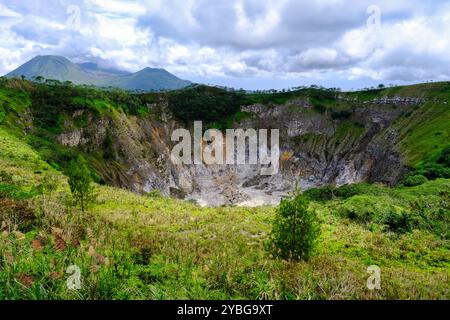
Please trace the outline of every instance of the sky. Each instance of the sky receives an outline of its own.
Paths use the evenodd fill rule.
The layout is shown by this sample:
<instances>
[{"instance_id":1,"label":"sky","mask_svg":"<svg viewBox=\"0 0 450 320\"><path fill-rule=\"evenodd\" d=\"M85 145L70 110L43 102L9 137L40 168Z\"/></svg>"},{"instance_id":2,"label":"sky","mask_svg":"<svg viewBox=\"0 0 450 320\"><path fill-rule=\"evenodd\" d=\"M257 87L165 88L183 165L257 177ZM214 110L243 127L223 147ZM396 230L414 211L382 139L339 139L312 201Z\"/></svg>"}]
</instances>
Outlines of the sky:
<instances>
[{"instance_id":1,"label":"sky","mask_svg":"<svg viewBox=\"0 0 450 320\"><path fill-rule=\"evenodd\" d=\"M252 90L273 88L278 89L313 84L346 89L355 89L383 84L387 85L450 80L450 1L430 0L362 0L356 1L334 0L159 0L127 1L123 0L0 0L0 74L6 74L37 55L62 55L76 62L94 61L103 67L111 67L134 72L147 67L165 68L181 78L197 82Z\"/></svg>"}]
</instances>

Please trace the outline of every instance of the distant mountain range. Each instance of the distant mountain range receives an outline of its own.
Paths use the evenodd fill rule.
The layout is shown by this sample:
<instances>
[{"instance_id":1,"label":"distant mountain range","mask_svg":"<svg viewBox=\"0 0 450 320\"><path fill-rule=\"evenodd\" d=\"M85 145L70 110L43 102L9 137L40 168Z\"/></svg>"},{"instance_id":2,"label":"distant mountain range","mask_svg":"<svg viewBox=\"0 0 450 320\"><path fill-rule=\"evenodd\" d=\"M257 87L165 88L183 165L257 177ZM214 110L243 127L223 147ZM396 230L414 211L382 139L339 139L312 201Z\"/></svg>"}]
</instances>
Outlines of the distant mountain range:
<instances>
[{"instance_id":1,"label":"distant mountain range","mask_svg":"<svg viewBox=\"0 0 450 320\"><path fill-rule=\"evenodd\" d=\"M61 56L49 56L37 56L6 75L8 77L18 77L25 76L27 79L32 80L39 76L49 79L64 81L70 81L76 84L80 84L93 85L101 87L116 87L128 90L157 91L181 89L192 84L190 81L183 80L163 69L146 68L140 71L133 73L111 69L105 69L101 68L95 63L89 62L77 64L72 62L66 58Z\"/></svg>"}]
</instances>

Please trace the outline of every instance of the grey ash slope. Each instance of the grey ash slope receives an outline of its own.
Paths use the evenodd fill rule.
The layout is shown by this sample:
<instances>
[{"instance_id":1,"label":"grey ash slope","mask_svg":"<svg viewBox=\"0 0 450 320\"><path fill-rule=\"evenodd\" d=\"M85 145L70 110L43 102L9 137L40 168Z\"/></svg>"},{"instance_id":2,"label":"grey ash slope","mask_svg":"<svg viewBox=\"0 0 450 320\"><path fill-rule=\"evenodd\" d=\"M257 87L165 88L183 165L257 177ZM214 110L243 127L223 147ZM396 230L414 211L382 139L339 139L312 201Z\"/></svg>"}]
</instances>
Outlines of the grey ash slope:
<instances>
[{"instance_id":1,"label":"grey ash slope","mask_svg":"<svg viewBox=\"0 0 450 320\"><path fill-rule=\"evenodd\" d=\"M183 80L170 73L163 69L158 69L146 68L140 71L133 73L111 69L105 69L99 68L97 64L88 62L80 64L76 64L64 57L58 56L37 56L5 76L10 77L19 77L23 76L31 80L39 76L49 79L64 81L70 81L77 84L95 85L101 87L116 87L128 90L155 91L171 90L180 89L191 85L190 81Z\"/></svg>"}]
</instances>

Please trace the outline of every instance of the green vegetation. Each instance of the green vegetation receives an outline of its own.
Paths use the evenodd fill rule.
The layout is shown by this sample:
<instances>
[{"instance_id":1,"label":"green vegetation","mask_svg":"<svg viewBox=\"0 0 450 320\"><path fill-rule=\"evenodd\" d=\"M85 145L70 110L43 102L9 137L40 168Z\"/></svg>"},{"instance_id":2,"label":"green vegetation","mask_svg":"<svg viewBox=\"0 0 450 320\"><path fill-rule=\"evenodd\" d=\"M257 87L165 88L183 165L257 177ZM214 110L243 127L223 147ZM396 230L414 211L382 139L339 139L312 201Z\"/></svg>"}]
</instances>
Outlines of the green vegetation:
<instances>
[{"instance_id":1,"label":"green vegetation","mask_svg":"<svg viewBox=\"0 0 450 320\"><path fill-rule=\"evenodd\" d=\"M427 230L444 239L450 239L450 205L449 198L450 184L445 178L431 182L426 182L413 187L400 186L396 188L389 188L378 185L362 184L348 185L337 188L330 186L312 189L305 192L305 196L312 200L317 201L329 206L339 216L359 224L370 230L381 230L401 233L413 230Z\"/></svg>"},{"instance_id":2,"label":"green vegetation","mask_svg":"<svg viewBox=\"0 0 450 320\"><path fill-rule=\"evenodd\" d=\"M300 192L296 191L290 198L286 198L282 200L275 216L272 226L272 231L270 236L269 249L278 257L289 260L308 260L310 257L320 234L320 225L315 211L309 209L309 202L307 198L303 196Z\"/></svg>"},{"instance_id":3,"label":"green vegetation","mask_svg":"<svg viewBox=\"0 0 450 320\"><path fill-rule=\"evenodd\" d=\"M354 137L358 137L362 135L365 131L365 127L358 123L348 122L342 122L338 127L336 131L336 136L337 140L345 138L345 136L349 135Z\"/></svg>"},{"instance_id":4,"label":"green vegetation","mask_svg":"<svg viewBox=\"0 0 450 320\"><path fill-rule=\"evenodd\" d=\"M279 105L287 103L290 100L296 98L307 98L311 100L312 105L320 109L326 105L335 102L338 89L332 88L331 89L321 88L317 86L312 86L310 87L302 87L287 91L285 90L282 91L270 90L266 92L259 92L248 94L246 98L247 99L246 104L254 104L258 103L265 104L279 104Z\"/></svg>"},{"instance_id":5,"label":"green vegetation","mask_svg":"<svg viewBox=\"0 0 450 320\"><path fill-rule=\"evenodd\" d=\"M426 103L416 108L410 115L406 115L397 122L395 126L399 131L401 139L400 146L405 153L409 164L413 167L435 160L442 153L444 149L450 146L450 114L448 105L433 103Z\"/></svg>"},{"instance_id":6,"label":"green vegetation","mask_svg":"<svg viewBox=\"0 0 450 320\"><path fill-rule=\"evenodd\" d=\"M409 173L401 183L406 186L420 185L428 180L432 180L440 178L450 178L450 164L449 160L450 146L449 146L436 156L433 160L423 161L418 165L416 166L414 170Z\"/></svg>"},{"instance_id":7,"label":"green vegetation","mask_svg":"<svg viewBox=\"0 0 450 320\"><path fill-rule=\"evenodd\" d=\"M405 113L394 125L400 137L399 150L407 156L412 172L402 183L394 187L365 183L338 187L328 186L306 191L303 195L284 200L279 208L268 207L248 208L235 207L207 208L165 197L156 192L141 196L121 189L91 184L92 168L70 162L83 155L90 166L97 168L107 162L116 165L112 137L99 142L101 149L86 155L76 147L62 147L55 138L58 132L62 132L69 117L79 114L73 121L78 128L86 128L92 116L112 121L123 115L137 121L149 117L157 119L164 111L161 106L168 101L177 104L176 94L132 94L121 91L106 91L60 83L34 83L13 79L0 82L0 299L449 299L450 253L450 181L442 174L449 167L448 113L442 104L431 102L417 106L409 115ZM219 110L220 105L207 115L211 125L222 126L224 121L241 120L252 115L238 112L241 92L193 88L180 93L180 106L194 100L194 108L178 114L188 119L207 107L207 103L196 97L205 93L211 103L222 97L236 103L230 109ZM292 93L260 93L243 97L255 101L287 101L293 98L317 99L309 112L321 112L331 117L333 110L353 109L354 105L333 105L330 92L314 98L309 88ZM447 84L427 84L422 87L388 88L368 93L366 99L383 95L420 95L450 100ZM362 136L366 129L352 120L342 118L336 121L338 134L341 138ZM98 199L88 207L71 205L82 186L95 186ZM380 266L382 274L381 290L367 290L367 268L370 264ZM81 267L81 290L68 290L66 269L72 265ZM279 259L266 248L271 241L283 257L293 259ZM291 232L299 226L306 232ZM318 237L316 221L322 225ZM358 93L341 93L350 97Z\"/></svg>"},{"instance_id":8,"label":"green vegetation","mask_svg":"<svg viewBox=\"0 0 450 320\"><path fill-rule=\"evenodd\" d=\"M193 204L166 198L139 196L123 190L98 186L98 200L85 214L65 204L70 192L64 177L50 169L44 175L56 175L59 187L24 202L9 198L11 205L7 206L2 201L1 212L8 217L2 220L2 240L0 244L0 299L277 299L448 299L449 251L449 240L436 235L437 226L433 226L403 230L404 220L401 216L389 220L389 231L339 216L340 208L347 208L361 196L350 196L353 192L345 192L346 201L339 199L310 203L309 210L314 210L322 223L322 233L314 254L307 262L284 261L270 257L265 248L271 231L271 222L277 215L273 208L201 208ZM449 199L440 193L450 190L450 180L435 180L418 187L392 189L380 186L357 186L361 189L366 187L369 195L382 207L395 199L404 203L421 199L422 203L411 209L421 213L422 208L434 207L433 220L439 214L448 217ZM22 166L18 172L14 164L22 160L13 153L5 169L17 182L34 178L33 169ZM381 267L383 277L381 291L371 291L366 288L367 266L375 264ZM67 290L67 267L75 264L81 268L82 289L76 291ZM16 230L12 218L23 212L27 211ZM33 157L33 150L18 141L17 147ZM370 194L392 194L387 199Z\"/></svg>"},{"instance_id":9,"label":"green vegetation","mask_svg":"<svg viewBox=\"0 0 450 320\"><path fill-rule=\"evenodd\" d=\"M244 94L241 92L228 91L220 88L203 86L195 86L182 90L173 92L169 94L169 107L171 111L176 117L187 125L191 125L195 121L204 121L206 125L210 125L214 123L218 123L218 127L223 127L222 123L224 120L234 116L240 111L240 106L244 104Z\"/></svg>"},{"instance_id":10,"label":"green vegetation","mask_svg":"<svg viewBox=\"0 0 450 320\"><path fill-rule=\"evenodd\" d=\"M94 187L92 183L91 173L86 163L85 159L80 156L78 156L76 160L72 160L69 165L65 173L68 177L68 181L74 202L79 206L84 214L86 208L95 201L95 192Z\"/></svg>"}]
</instances>

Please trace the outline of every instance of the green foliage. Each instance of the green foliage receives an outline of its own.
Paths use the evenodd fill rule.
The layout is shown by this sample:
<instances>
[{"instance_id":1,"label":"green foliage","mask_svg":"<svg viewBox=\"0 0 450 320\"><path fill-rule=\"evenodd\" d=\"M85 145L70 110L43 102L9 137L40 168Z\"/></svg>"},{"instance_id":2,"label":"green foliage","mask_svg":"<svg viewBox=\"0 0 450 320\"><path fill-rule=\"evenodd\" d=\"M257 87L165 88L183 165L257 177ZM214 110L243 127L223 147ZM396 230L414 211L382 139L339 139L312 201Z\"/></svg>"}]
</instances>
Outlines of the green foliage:
<instances>
[{"instance_id":1,"label":"green foliage","mask_svg":"<svg viewBox=\"0 0 450 320\"><path fill-rule=\"evenodd\" d=\"M364 195L358 195L352 197L346 201L340 206L338 207L337 212L339 216L364 224L377 220L379 214L382 214L387 209L391 207L391 204L388 202L384 202L380 201L381 198Z\"/></svg>"},{"instance_id":2,"label":"green foliage","mask_svg":"<svg viewBox=\"0 0 450 320\"><path fill-rule=\"evenodd\" d=\"M449 230L450 224L450 214L449 187L444 180L437 180L435 181L429 181L417 186L405 188L403 187L393 189L384 187L377 187L378 189L367 188L365 193L360 194L342 200L333 202L334 211L340 216L370 228L376 225L382 226L385 230L395 232L399 234L405 233L417 229L434 233L435 235L446 239L450 238ZM336 197L332 199L340 199Z\"/></svg>"},{"instance_id":3,"label":"green foliage","mask_svg":"<svg viewBox=\"0 0 450 320\"><path fill-rule=\"evenodd\" d=\"M74 148L66 148L56 143L54 131L34 126L32 132L22 133L24 122L17 121L30 104L24 84L18 80L14 83L15 89L0 89L0 99L3 103L6 117L0 128L0 199L0 221L2 237L0 244L0 299L448 299L448 286L450 223L450 181L443 179L429 181L417 186L393 188L367 184L348 185L339 188L328 186L306 192L305 196L314 201L307 205L296 206L316 213L322 223L321 241L316 245L313 256L307 262L283 261L269 258L265 247L274 217L281 214L271 207L245 208L203 208L197 205L168 198L159 198L156 193L142 196L116 188L97 186L99 200L84 214L67 206L66 195L69 190L65 177L44 162L42 156L56 167L64 167L82 152ZM165 99L165 95L133 95L125 93L97 92L87 88L74 87L75 103L61 111L65 119L80 109L90 118L98 113L86 102L104 99L113 109L104 108L105 117L122 110L128 115L138 115L140 107L149 109L153 113L157 106L149 105ZM445 128L444 113L434 113L438 121L429 127L420 129L408 143L408 150L413 150L424 167L430 163L446 168L448 164L442 152L448 144ZM366 289L366 267L372 264L383 266L383 289L372 292ZM82 270L82 288L77 291L67 290L65 268L76 263ZM92 168L96 168L104 163L103 149L87 157ZM304 93L280 93L280 101ZM320 98L320 103L331 111L330 102ZM53 175L59 180L56 186L47 177ZM430 145L415 143L419 136ZM450 86L441 93L448 96ZM23 234L12 232L16 226ZM433 118L418 116L420 121ZM57 118L55 129L61 124ZM350 130L341 130L347 135Z\"/></svg>"},{"instance_id":4,"label":"green foliage","mask_svg":"<svg viewBox=\"0 0 450 320\"><path fill-rule=\"evenodd\" d=\"M450 195L449 191L441 191L439 193L437 201L433 201L428 197L421 197L410 203L410 210L411 214L414 218L414 227L425 230L428 230L432 232L437 236L444 239L450 239Z\"/></svg>"},{"instance_id":5,"label":"green foliage","mask_svg":"<svg viewBox=\"0 0 450 320\"><path fill-rule=\"evenodd\" d=\"M3 170L0 170L0 183L12 183L13 179L13 176L9 173Z\"/></svg>"},{"instance_id":6,"label":"green foliage","mask_svg":"<svg viewBox=\"0 0 450 320\"><path fill-rule=\"evenodd\" d=\"M450 168L450 146L449 146L443 150L437 161L437 164L443 165L448 168Z\"/></svg>"},{"instance_id":7,"label":"green foliage","mask_svg":"<svg viewBox=\"0 0 450 320\"><path fill-rule=\"evenodd\" d=\"M52 141L52 138L45 131L37 130L35 135L28 135L27 138L29 144L36 150L37 150L42 158L53 167L58 170L61 168L67 167L70 161L74 160L79 154L79 151L72 148L68 148L61 145L56 142Z\"/></svg>"},{"instance_id":8,"label":"green foliage","mask_svg":"<svg viewBox=\"0 0 450 320\"><path fill-rule=\"evenodd\" d=\"M237 122L237 123L245 119L251 118L253 116L251 113L239 111L238 112L210 125L211 128L217 129L222 131L223 133L227 129L233 128L233 124Z\"/></svg>"},{"instance_id":9,"label":"green foliage","mask_svg":"<svg viewBox=\"0 0 450 320\"><path fill-rule=\"evenodd\" d=\"M413 168L435 162L445 149L449 148L450 132L450 117L449 106L440 102L430 102L408 109L411 111L408 115L398 120L393 127L399 134L401 151L405 154L408 165ZM436 99L437 93L434 92L433 100ZM448 97L444 99L449 101Z\"/></svg>"},{"instance_id":10,"label":"green foliage","mask_svg":"<svg viewBox=\"0 0 450 320\"><path fill-rule=\"evenodd\" d=\"M336 138L339 139L343 139L347 136L358 137L362 135L365 131L365 127L361 124L348 121L345 121L338 126L336 130Z\"/></svg>"},{"instance_id":11,"label":"green foliage","mask_svg":"<svg viewBox=\"0 0 450 320\"><path fill-rule=\"evenodd\" d=\"M335 194L336 188L330 185L328 185L318 188L313 188L309 189L304 192L304 196L314 201L328 201L333 199L336 197Z\"/></svg>"},{"instance_id":12,"label":"green foliage","mask_svg":"<svg viewBox=\"0 0 450 320\"><path fill-rule=\"evenodd\" d=\"M428 181L427 177L426 177L423 175L408 175L401 183L401 184L407 187L412 187L420 185Z\"/></svg>"},{"instance_id":13,"label":"green foliage","mask_svg":"<svg viewBox=\"0 0 450 320\"><path fill-rule=\"evenodd\" d=\"M283 199L276 213L272 226L272 230L269 247L274 255L284 259L295 260L308 260L310 257L320 234L320 225L315 211L309 209L309 203L308 199L296 191L291 198Z\"/></svg>"},{"instance_id":14,"label":"green foliage","mask_svg":"<svg viewBox=\"0 0 450 320\"><path fill-rule=\"evenodd\" d=\"M116 157L116 153L114 147L114 142L113 137L110 130L108 129L106 133L105 139L103 145L103 156L105 160L114 160Z\"/></svg>"},{"instance_id":15,"label":"green foliage","mask_svg":"<svg viewBox=\"0 0 450 320\"><path fill-rule=\"evenodd\" d=\"M219 88L203 86L197 86L174 92L169 94L169 108L176 117L187 125L191 125L193 121L203 121L207 124L211 124L215 122L220 122L240 111L240 107L244 102L245 97L243 93L232 91L228 91Z\"/></svg>"},{"instance_id":16,"label":"green foliage","mask_svg":"<svg viewBox=\"0 0 450 320\"><path fill-rule=\"evenodd\" d=\"M1 183L0 181L0 199L10 199L23 200L32 198L40 193L39 192L36 188L25 188L12 183Z\"/></svg>"},{"instance_id":17,"label":"green foliage","mask_svg":"<svg viewBox=\"0 0 450 320\"><path fill-rule=\"evenodd\" d=\"M69 179L69 184L72 195L76 204L80 206L81 210L84 212L87 207L96 200L95 191L92 181L91 173L84 158L78 156L77 160L72 160L69 165L65 172Z\"/></svg>"},{"instance_id":18,"label":"green foliage","mask_svg":"<svg viewBox=\"0 0 450 320\"><path fill-rule=\"evenodd\" d=\"M275 104L279 105L287 103L290 100L299 97L309 98L311 104L321 112L326 110L325 106L331 103L335 102L337 89L333 88L326 89L326 88L315 86L308 87L310 88L305 87L295 88L292 90L285 91L269 90L265 92L259 92L247 94L246 99L246 104L254 104L258 103L265 104Z\"/></svg>"},{"instance_id":19,"label":"green foliage","mask_svg":"<svg viewBox=\"0 0 450 320\"><path fill-rule=\"evenodd\" d=\"M340 187L336 187L329 185L317 188L312 188L304 192L304 195L313 201L327 201L337 199L345 200L356 195L368 194L377 195L383 194L383 188L377 185L365 183L361 183L357 184L348 184Z\"/></svg>"},{"instance_id":20,"label":"green foliage","mask_svg":"<svg viewBox=\"0 0 450 320\"><path fill-rule=\"evenodd\" d=\"M438 155L437 159L425 162L417 166L415 170L405 179L407 179L412 176L425 176L427 179L432 180L442 178L450 178L450 167L449 163L450 153L450 147L447 147Z\"/></svg>"},{"instance_id":21,"label":"green foliage","mask_svg":"<svg viewBox=\"0 0 450 320\"><path fill-rule=\"evenodd\" d=\"M431 163L429 164L422 165L417 168L415 172L419 175L422 175L426 177L431 180L437 179L440 178L450 178L450 168L444 165Z\"/></svg>"},{"instance_id":22,"label":"green foliage","mask_svg":"<svg viewBox=\"0 0 450 320\"><path fill-rule=\"evenodd\" d=\"M161 191L157 189L154 189L152 190L147 194L149 198L161 198L162 196Z\"/></svg>"},{"instance_id":23,"label":"green foliage","mask_svg":"<svg viewBox=\"0 0 450 320\"><path fill-rule=\"evenodd\" d=\"M378 221L386 226L389 231L395 232L400 234L411 231L413 227L414 223L414 216L408 212L398 207L391 207L390 210L385 211L379 218L378 216Z\"/></svg>"}]
</instances>

